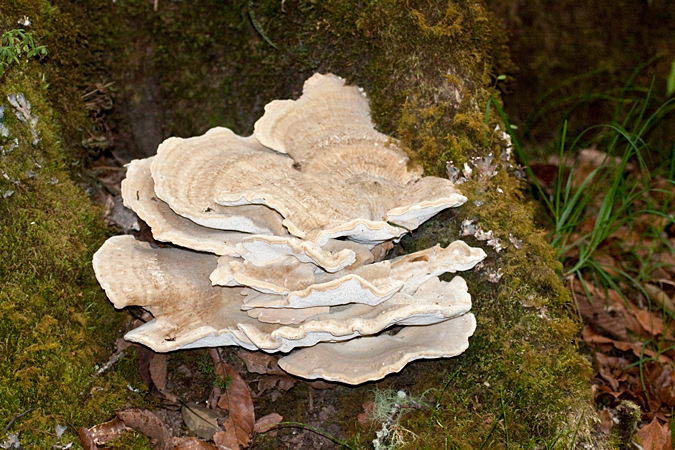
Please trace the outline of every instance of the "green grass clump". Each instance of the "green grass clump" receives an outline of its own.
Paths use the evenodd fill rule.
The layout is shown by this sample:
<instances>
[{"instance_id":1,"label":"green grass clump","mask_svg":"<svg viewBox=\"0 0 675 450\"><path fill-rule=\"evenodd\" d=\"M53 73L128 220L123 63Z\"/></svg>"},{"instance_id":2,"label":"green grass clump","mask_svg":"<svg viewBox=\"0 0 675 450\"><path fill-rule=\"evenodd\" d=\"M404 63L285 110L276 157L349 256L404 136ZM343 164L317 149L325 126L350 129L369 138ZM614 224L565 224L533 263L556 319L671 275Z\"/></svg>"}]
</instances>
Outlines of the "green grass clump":
<instances>
[{"instance_id":1,"label":"green grass clump","mask_svg":"<svg viewBox=\"0 0 675 450\"><path fill-rule=\"evenodd\" d=\"M615 120L607 124L590 127L572 140L567 134L567 121L563 125L556 145L560 164L549 196L539 184L530 167L526 156L500 105L495 105L514 140L514 146L529 173L542 204L549 217L549 240L557 252L557 257L564 265L563 277L575 276L585 287L585 279L591 279L599 285L616 290L623 295L622 283L640 291L647 299L651 298L641 284L650 280L651 272L658 266L650 259L655 253L674 250L662 231L675 220L668 215L672 202L672 192L675 185L675 144L661 152L655 148L652 134L675 112L675 100L671 99L654 108L651 88L641 89L627 84L623 90L624 96L615 100ZM596 148L605 154L604 161L575 183L575 170L584 170L567 161L581 149ZM638 227L643 227L646 221L649 225L644 229L639 229L648 251L638 251L630 245L614 245L610 242L621 228L631 233ZM619 266L611 267L597 257L606 251L621 260ZM592 222L590 229L586 223L590 218Z\"/></svg>"}]
</instances>

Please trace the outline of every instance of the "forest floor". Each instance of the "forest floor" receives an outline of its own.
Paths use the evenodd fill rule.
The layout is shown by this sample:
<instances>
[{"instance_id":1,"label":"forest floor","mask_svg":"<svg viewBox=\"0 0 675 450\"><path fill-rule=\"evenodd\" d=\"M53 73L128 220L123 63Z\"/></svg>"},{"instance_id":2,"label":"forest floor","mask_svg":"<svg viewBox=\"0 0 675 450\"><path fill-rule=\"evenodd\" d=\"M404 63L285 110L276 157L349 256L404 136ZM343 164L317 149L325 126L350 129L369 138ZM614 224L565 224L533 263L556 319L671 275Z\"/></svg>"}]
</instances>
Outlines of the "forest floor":
<instances>
[{"instance_id":1,"label":"forest floor","mask_svg":"<svg viewBox=\"0 0 675 450\"><path fill-rule=\"evenodd\" d=\"M559 247L560 260L565 264L566 283L584 327L580 338L584 350L592 356L594 372L591 382L591 394L601 418L601 430L608 433L626 410L628 400L639 407L643 426L637 433L643 448L672 449L673 408L675 404L675 320L675 252L675 225L672 220L674 192L672 172L659 174L648 180L635 164L630 163L619 175L626 180L632 180L635 196L625 217L615 217L615 223L606 223L607 233L588 257L591 262L581 271L573 271L587 248L573 244L593 235L609 186L581 186L589 175L598 170L616 173L622 158L609 156L593 148L583 149L564 171L568 174L573 165L574 170L569 183L576 190L585 188L589 190L584 214L567 238L572 245ZM560 158L553 156L549 161L531 165L545 192L552 194L557 187L550 174L560 172ZM555 237L556 229L550 226L549 233Z\"/></svg>"}]
</instances>

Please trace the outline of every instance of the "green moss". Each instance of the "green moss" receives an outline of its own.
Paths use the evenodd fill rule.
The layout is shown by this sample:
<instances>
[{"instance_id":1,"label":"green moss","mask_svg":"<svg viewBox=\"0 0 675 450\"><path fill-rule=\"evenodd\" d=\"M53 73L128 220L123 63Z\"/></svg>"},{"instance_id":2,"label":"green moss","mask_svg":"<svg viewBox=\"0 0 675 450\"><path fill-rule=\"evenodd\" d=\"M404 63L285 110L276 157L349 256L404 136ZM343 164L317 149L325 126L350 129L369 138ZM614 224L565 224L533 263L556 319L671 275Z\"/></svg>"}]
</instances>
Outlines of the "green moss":
<instances>
[{"instance_id":1,"label":"green moss","mask_svg":"<svg viewBox=\"0 0 675 450\"><path fill-rule=\"evenodd\" d=\"M424 382L415 387L419 390L442 386L449 375L454 374L438 410L411 417L409 427L416 430L427 424L428 430L409 448L440 448L449 438L450 448L477 448L486 443L486 448L506 448L506 430L502 423L490 431L495 422L506 418L510 448L533 448L544 445L554 448L568 448L574 439L588 442L594 419L587 379L590 374L589 363L578 353L575 341L580 326L574 317L568 292L559 280L560 265L541 232L533 227L533 209L523 203L517 181L502 169L490 180L478 178L462 185L462 190L469 198L467 204L454 213L432 220L411 239L402 241L407 252L437 240L444 244L442 236L456 237L462 220L467 218L486 231L492 230L506 248L499 253L470 236L463 238L471 245L483 247L489 255L484 264L488 270L500 269L504 275L498 284L489 283L483 270L466 276L473 299L473 309L478 321L477 330L466 353L436 369L419 368L426 373ZM516 249L510 241L509 235L521 241Z\"/></svg>"},{"instance_id":2,"label":"green moss","mask_svg":"<svg viewBox=\"0 0 675 450\"><path fill-rule=\"evenodd\" d=\"M62 143L63 134L50 100L51 89L44 80L53 66L33 60L8 67L0 84L0 104L4 105L4 123L9 133L0 142L0 217L0 341L3 345L0 361L0 423L6 424L16 415L32 408L31 412L14 423L11 432L21 432L21 441L27 448L49 448L55 443L54 430L56 424L74 426L89 425L108 418L111 412L134 400L128 396L127 379L133 379L133 372L120 370L124 365L100 378L93 378L96 362L104 362L110 354L115 337L123 327L123 316L116 313L102 294L91 268L91 255L108 233L102 223L101 211L90 203L84 191L71 180ZM18 11L29 16L40 36L44 37L51 28L43 22L48 5L44 2L3 2L0 15L12 23ZM7 96L22 93L37 119L38 144L34 144L30 125L19 119ZM74 429L70 427L63 439L74 439Z\"/></svg>"}]
</instances>

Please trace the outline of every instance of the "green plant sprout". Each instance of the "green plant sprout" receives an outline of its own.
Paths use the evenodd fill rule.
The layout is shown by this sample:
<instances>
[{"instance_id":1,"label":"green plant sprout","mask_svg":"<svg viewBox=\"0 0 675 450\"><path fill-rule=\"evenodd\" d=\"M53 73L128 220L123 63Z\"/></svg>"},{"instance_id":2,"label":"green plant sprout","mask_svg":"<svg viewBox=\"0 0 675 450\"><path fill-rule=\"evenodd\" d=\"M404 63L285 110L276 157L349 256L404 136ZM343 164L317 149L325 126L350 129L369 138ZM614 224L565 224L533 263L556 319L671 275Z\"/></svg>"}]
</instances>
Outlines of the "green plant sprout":
<instances>
[{"instance_id":1,"label":"green plant sprout","mask_svg":"<svg viewBox=\"0 0 675 450\"><path fill-rule=\"evenodd\" d=\"M199 371L213 379L213 383L223 391L228 389L232 382L232 377L228 375L222 376L216 375L213 363L211 359L207 354L203 354L198 361L198 367Z\"/></svg>"},{"instance_id":2,"label":"green plant sprout","mask_svg":"<svg viewBox=\"0 0 675 450\"><path fill-rule=\"evenodd\" d=\"M4 32L0 38L0 77L4 74L5 68L12 63L19 63L21 57L25 56L27 59L35 56L39 56L43 57L47 55L47 51L46 46L38 45L36 40L33 35L33 32L27 32L22 29L15 29Z\"/></svg>"},{"instance_id":3,"label":"green plant sprout","mask_svg":"<svg viewBox=\"0 0 675 450\"><path fill-rule=\"evenodd\" d=\"M666 94L669 98L674 92L675 94L675 61L673 61L669 75L667 78L666 89Z\"/></svg>"},{"instance_id":4,"label":"green plant sprout","mask_svg":"<svg viewBox=\"0 0 675 450\"><path fill-rule=\"evenodd\" d=\"M623 226L632 227L636 216L647 215L662 218L671 223L674 219L667 214L668 200L657 208L653 199L653 194L670 194L665 190L657 188L643 156L651 151L646 139L651 129L675 109L675 98L666 101L651 114L645 115L653 92L651 86L642 99L620 101L613 123L590 127L568 144L567 133L567 121L563 125L557 146L560 163L552 194L548 195L537 181L526 156L501 106L494 100L489 100L486 109L486 123L489 118L490 105L494 105L512 140L515 153L523 165L551 218L550 244L557 249L559 259L565 266L563 277L576 276L590 299L583 274L592 274L606 288L612 288L625 298L618 281L610 273L609 268L595 258L597 251L605 241ZM579 148L585 148L595 143L607 154L603 163L588 174L577 188L573 184L574 167L565 179L567 155ZM637 288L647 299L651 298L640 284L654 268L649 258L635 257L639 266L635 274L618 267L610 268L621 278ZM675 184L675 146L673 146L666 176L669 185ZM656 238L652 241L650 253L654 252L656 246L670 244L659 236L660 230L649 230ZM596 215L591 232L581 232L581 225L589 215ZM626 177L627 167L633 162L638 165L640 177ZM629 107L622 120L618 120L620 106ZM565 256L574 250L576 255L573 261L566 261ZM603 199L599 206L593 204L594 199ZM609 164L619 155L618 162ZM631 249L627 249L627 253L636 253Z\"/></svg>"}]
</instances>

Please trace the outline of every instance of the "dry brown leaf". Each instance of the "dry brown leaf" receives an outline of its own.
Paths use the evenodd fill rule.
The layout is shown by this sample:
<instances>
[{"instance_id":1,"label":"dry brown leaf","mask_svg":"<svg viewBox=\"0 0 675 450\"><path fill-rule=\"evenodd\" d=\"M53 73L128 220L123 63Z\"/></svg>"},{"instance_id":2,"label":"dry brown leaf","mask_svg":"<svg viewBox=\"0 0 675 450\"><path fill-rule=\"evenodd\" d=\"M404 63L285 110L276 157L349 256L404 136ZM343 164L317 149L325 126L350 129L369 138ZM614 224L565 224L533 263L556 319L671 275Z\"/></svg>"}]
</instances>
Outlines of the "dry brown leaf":
<instances>
[{"instance_id":1,"label":"dry brown leaf","mask_svg":"<svg viewBox=\"0 0 675 450\"><path fill-rule=\"evenodd\" d=\"M672 363L669 368L667 365L650 362L646 365L644 377L649 384L648 388L656 400L671 407L675 407L675 372Z\"/></svg>"},{"instance_id":2,"label":"dry brown leaf","mask_svg":"<svg viewBox=\"0 0 675 450\"><path fill-rule=\"evenodd\" d=\"M368 401L362 404L364 412L358 415L357 419L360 424L365 426L370 424L370 418L374 409L374 401Z\"/></svg>"},{"instance_id":3,"label":"dry brown leaf","mask_svg":"<svg viewBox=\"0 0 675 450\"><path fill-rule=\"evenodd\" d=\"M116 437L125 431L130 430L120 418L116 417L111 420L97 425L89 429L89 431L96 444L103 444Z\"/></svg>"},{"instance_id":4,"label":"dry brown leaf","mask_svg":"<svg viewBox=\"0 0 675 450\"><path fill-rule=\"evenodd\" d=\"M673 362L664 363L653 361L647 361L643 363L641 369L637 366L628 368L625 360L596 353L596 359L600 367L598 380L610 384L596 386L597 395L608 394L616 400L630 400L641 406L646 418L659 417L665 422L666 418L660 410L670 412L675 404L675 374L673 370Z\"/></svg>"},{"instance_id":5,"label":"dry brown leaf","mask_svg":"<svg viewBox=\"0 0 675 450\"><path fill-rule=\"evenodd\" d=\"M663 448L663 450L674 450L673 448L673 444L671 436L671 430L669 429L666 434L666 443ZM670 421L670 419L668 419L667 422L668 424Z\"/></svg>"},{"instance_id":6,"label":"dry brown leaf","mask_svg":"<svg viewBox=\"0 0 675 450\"><path fill-rule=\"evenodd\" d=\"M267 354L260 351L251 351L241 350L236 353L245 363L248 371L251 373L275 375L285 375L286 373L281 370L278 365L278 357Z\"/></svg>"},{"instance_id":7,"label":"dry brown leaf","mask_svg":"<svg viewBox=\"0 0 675 450\"><path fill-rule=\"evenodd\" d=\"M661 308L665 308L667 310L671 312L675 312L675 305L669 296L662 289L655 285L650 283L644 283L643 286L645 290L649 295L652 300Z\"/></svg>"},{"instance_id":8,"label":"dry brown leaf","mask_svg":"<svg viewBox=\"0 0 675 450\"><path fill-rule=\"evenodd\" d=\"M666 429L659 422L655 416L651 422L636 433L637 437L641 439L643 450L663 450L666 443Z\"/></svg>"},{"instance_id":9,"label":"dry brown leaf","mask_svg":"<svg viewBox=\"0 0 675 450\"><path fill-rule=\"evenodd\" d=\"M598 363L600 376L606 380L611 386L613 391L619 391L619 383L627 380L629 376L629 371L625 370L630 364L629 361L623 358L611 357L595 351L595 358Z\"/></svg>"},{"instance_id":10,"label":"dry brown leaf","mask_svg":"<svg viewBox=\"0 0 675 450\"><path fill-rule=\"evenodd\" d=\"M170 448L173 450L219 450L217 446L207 442L202 441L195 437L174 437L170 439L170 443L173 447Z\"/></svg>"},{"instance_id":11,"label":"dry brown leaf","mask_svg":"<svg viewBox=\"0 0 675 450\"><path fill-rule=\"evenodd\" d=\"M661 319L657 317L653 314L648 311L641 309L636 309L632 312L635 317L640 325L643 329L645 331L651 335L662 335L664 331L663 323Z\"/></svg>"},{"instance_id":12,"label":"dry brown leaf","mask_svg":"<svg viewBox=\"0 0 675 450\"><path fill-rule=\"evenodd\" d=\"M150 389L154 385L152 379L150 372L150 365L152 360L155 353L154 351L147 347L139 344L137 347L137 354L139 362L139 374L143 383Z\"/></svg>"},{"instance_id":13,"label":"dry brown leaf","mask_svg":"<svg viewBox=\"0 0 675 450\"><path fill-rule=\"evenodd\" d=\"M609 338L601 335L597 333L592 329L590 325L586 325L582 331L582 337L584 341L590 344L608 344L613 345L614 342L619 342Z\"/></svg>"},{"instance_id":14,"label":"dry brown leaf","mask_svg":"<svg viewBox=\"0 0 675 450\"><path fill-rule=\"evenodd\" d=\"M98 448L94 441L94 439L88 429L82 427L78 429L77 433L84 450L98 450Z\"/></svg>"},{"instance_id":15,"label":"dry brown leaf","mask_svg":"<svg viewBox=\"0 0 675 450\"><path fill-rule=\"evenodd\" d=\"M256 433L263 433L268 431L274 428L283 420L282 416L276 413L272 413L262 417L256 421L254 428Z\"/></svg>"},{"instance_id":16,"label":"dry brown leaf","mask_svg":"<svg viewBox=\"0 0 675 450\"><path fill-rule=\"evenodd\" d=\"M600 423L599 430L604 434L609 435L613 426L613 420L611 415L608 409L604 409L599 411Z\"/></svg>"},{"instance_id":17,"label":"dry brown leaf","mask_svg":"<svg viewBox=\"0 0 675 450\"><path fill-rule=\"evenodd\" d=\"M613 289L597 289L590 283L585 284L591 296L591 302L589 302L585 292L579 281L572 279L570 288L573 288L574 299L584 320L598 330L620 341L628 341L627 330L639 336L651 337L652 333L646 332L636 317L642 310L626 299L622 298L620 294Z\"/></svg>"},{"instance_id":18,"label":"dry brown leaf","mask_svg":"<svg viewBox=\"0 0 675 450\"><path fill-rule=\"evenodd\" d=\"M220 356L218 349L211 348L210 353L214 362L215 374L223 377L229 376L232 380L228 388L223 394L218 402L218 406L223 409L229 411L230 416L238 441L244 447L248 445L250 441L250 434L254 432L255 416L254 407L249 388L234 368L224 362Z\"/></svg>"},{"instance_id":19,"label":"dry brown leaf","mask_svg":"<svg viewBox=\"0 0 675 450\"><path fill-rule=\"evenodd\" d=\"M582 339L593 347L603 346L604 351L607 352L611 351L612 346L624 352L631 351L635 356L640 357L646 356L649 357L656 357L657 353L647 348L645 348L643 342L632 342L618 341L599 335L592 330L590 326L586 325L582 331ZM660 361L666 363L671 360L666 355L662 354L658 357Z\"/></svg>"},{"instance_id":20,"label":"dry brown leaf","mask_svg":"<svg viewBox=\"0 0 675 450\"><path fill-rule=\"evenodd\" d=\"M281 376L279 380L278 389L282 391L287 391L291 389L296 383L298 380L295 378L288 376Z\"/></svg>"},{"instance_id":21,"label":"dry brown leaf","mask_svg":"<svg viewBox=\"0 0 675 450\"><path fill-rule=\"evenodd\" d=\"M620 392L616 392L612 390L610 386L604 385L601 386L597 388L598 394L598 395L603 394L608 394L612 396L616 399L620 397L623 394Z\"/></svg>"},{"instance_id":22,"label":"dry brown leaf","mask_svg":"<svg viewBox=\"0 0 675 450\"><path fill-rule=\"evenodd\" d=\"M275 387L281 391L287 391L293 387L297 382L298 380L294 378L289 376L284 375L282 376L271 376L262 378L258 383L258 391L253 398L259 398L266 390L270 389L274 389Z\"/></svg>"},{"instance_id":23,"label":"dry brown leaf","mask_svg":"<svg viewBox=\"0 0 675 450\"><path fill-rule=\"evenodd\" d=\"M665 338L669 340L675 340L675 336L670 329L666 329L664 325L663 320L654 313L638 308L636 308L631 311L642 328L646 332L650 335L656 336L660 336L665 334Z\"/></svg>"},{"instance_id":24,"label":"dry brown leaf","mask_svg":"<svg viewBox=\"0 0 675 450\"><path fill-rule=\"evenodd\" d=\"M317 380L315 381L307 382L308 385L315 389L319 390L328 389L332 389L339 385L336 383L329 383L325 381L321 380Z\"/></svg>"},{"instance_id":25,"label":"dry brown leaf","mask_svg":"<svg viewBox=\"0 0 675 450\"><path fill-rule=\"evenodd\" d=\"M239 443L237 436L236 430L231 418L228 418L223 425L227 431L220 431L213 436L213 440L220 449L233 450L237 450L240 448Z\"/></svg>"},{"instance_id":26,"label":"dry brown leaf","mask_svg":"<svg viewBox=\"0 0 675 450\"><path fill-rule=\"evenodd\" d=\"M274 376L266 377L261 379L258 383L258 391L255 395L255 399L260 396L269 389L274 389L278 382L278 377Z\"/></svg>"},{"instance_id":27,"label":"dry brown leaf","mask_svg":"<svg viewBox=\"0 0 675 450\"><path fill-rule=\"evenodd\" d=\"M208 440L212 438L214 434L222 430L218 424L218 414L212 410L197 404L192 403L190 404L185 404L181 409L181 413L183 421L189 430L201 438Z\"/></svg>"},{"instance_id":28,"label":"dry brown leaf","mask_svg":"<svg viewBox=\"0 0 675 450\"><path fill-rule=\"evenodd\" d=\"M151 444L155 448L163 450L168 448L169 440L169 434L164 424L153 413L146 409L138 408L132 408L115 413L121 419L127 426L147 436L151 439Z\"/></svg>"},{"instance_id":29,"label":"dry brown leaf","mask_svg":"<svg viewBox=\"0 0 675 450\"><path fill-rule=\"evenodd\" d=\"M592 297L592 302L589 301L582 289L580 293L576 291L575 299L579 312L586 322L590 324L595 328L619 340L624 341L628 339L626 326L623 320L625 316L624 311L617 309L610 310L606 306L606 302L597 296Z\"/></svg>"},{"instance_id":30,"label":"dry brown leaf","mask_svg":"<svg viewBox=\"0 0 675 450\"><path fill-rule=\"evenodd\" d=\"M134 345L132 342L128 341L123 338L119 337L121 338L117 338L115 342L116 346L116 353L117 353L121 352Z\"/></svg>"},{"instance_id":31,"label":"dry brown leaf","mask_svg":"<svg viewBox=\"0 0 675 450\"><path fill-rule=\"evenodd\" d=\"M149 371L152 381L159 391L164 391L166 387L167 369L167 354L155 353L152 357L149 363Z\"/></svg>"}]
</instances>

